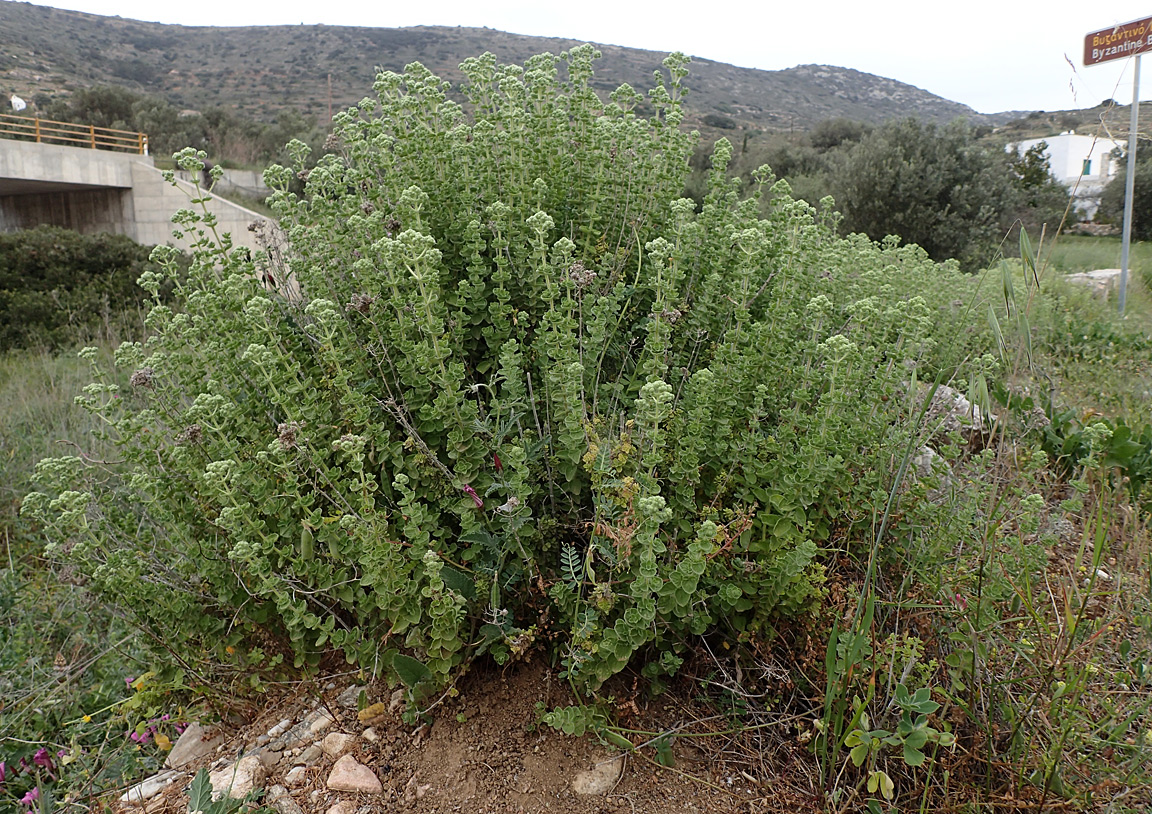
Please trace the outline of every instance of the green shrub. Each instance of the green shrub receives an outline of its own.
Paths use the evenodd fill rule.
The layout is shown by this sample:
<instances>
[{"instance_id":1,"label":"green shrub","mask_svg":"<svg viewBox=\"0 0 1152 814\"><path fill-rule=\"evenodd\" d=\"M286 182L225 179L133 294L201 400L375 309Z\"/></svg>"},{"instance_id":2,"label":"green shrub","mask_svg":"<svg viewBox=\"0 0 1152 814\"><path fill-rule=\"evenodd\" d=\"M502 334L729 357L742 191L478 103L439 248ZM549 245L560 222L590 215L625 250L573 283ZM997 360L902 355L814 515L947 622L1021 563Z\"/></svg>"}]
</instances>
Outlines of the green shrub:
<instances>
[{"instance_id":1,"label":"green shrub","mask_svg":"<svg viewBox=\"0 0 1152 814\"><path fill-rule=\"evenodd\" d=\"M142 246L123 236L106 234L86 235L55 227L42 226L36 229L0 234L0 351L37 346L58 347L76 341L76 337L91 331L118 311L139 306L147 302L147 294L134 283L146 269L155 268L148 260L150 248Z\"/></svg>"},{"instance_id":2,"label":"green shrub","mask_svg":"<svg viewBox=\"0 0 1152 814\"><path fill-rule=\"evenodd\" d=\"M911 372L952 363L966 352L962 331L942 350L928 334L934 322L956 324L955 291L967 284L955 265L935 266L919 248L842 238L764 170L749 201L724 176L732 146L718 141L703 210L679 196L695 137L678 130L685 58L673 54L650 97L657 113L649 120L633 114L642 96L624 85L603 103L590 88L594 51L587 46L502 67L489 55L464 62L468 116L421 65L377 76L375 99L336 116L333 149L310 169L303 197L287 191L308 157L304 144L291 145L300 164L267 171L288 246L285 254L252 259L216 236L209 216L183 209L175 222L201 243L185 280L166 249L153 253L169 270L140 279L154 293L171 277L180 307L154 306L148 343L121 345L115 362L133 383L122 390L98 363L81 401L105 419L124 465L114 473L75 457L44 460L24 510L50 524L56 552L175 652L201 652L224 665L316 664L329 647L369 669L391 669L417 693L452 681L465 662L487 652L503 663L548 636L574 685L593 690L654 644L647 674L676 671L685 639L717 627L743 637L770 636L774 620L804 612L820 599L825 553L865 541L891 486L892 458L908 448L906 382ZM197 169L198 157L185 151L180 165Z\"/></svg>"},{"instance_id":3,"label":"green shrub","mask_svg":"<svg viewBox=\"0 0 1152 814\"><path fill-rule=\"evenodd\" d=\"M1152 160L1137 160L1135 172L1133 212L1131 239L1139 241L1152 241L1152 218L1149 213L1152 202ZM1127 160L1121 163L1120 172L1109 182L1102 195L1097 220L1123 225L1127 177Z\"/></svg>"},{"instance_id":4,"label":"green shrub","mask_svg":"<svg viewBox=\"0 0 1152 814\"><path fill-rule=\"evenodd\" d=\"M1050 232L1057 226L1064 207L1053 203L1053 193L1062 204L1068 197L1053 181L1037 181L1035 187L1027 187L1008 155L1003 150L987 150L975 143L971 129L962 120L943 127L912 118L890 122L867 134L849 148L831 154L829 176L831 192L843 210L845 230L862 232L877 240L891 234L923 247L934 260L957 259L972 271L983 268L994 259L1016 220L1034 228L1036 224L1047 223Z\"/></svg>"}]
</instances>

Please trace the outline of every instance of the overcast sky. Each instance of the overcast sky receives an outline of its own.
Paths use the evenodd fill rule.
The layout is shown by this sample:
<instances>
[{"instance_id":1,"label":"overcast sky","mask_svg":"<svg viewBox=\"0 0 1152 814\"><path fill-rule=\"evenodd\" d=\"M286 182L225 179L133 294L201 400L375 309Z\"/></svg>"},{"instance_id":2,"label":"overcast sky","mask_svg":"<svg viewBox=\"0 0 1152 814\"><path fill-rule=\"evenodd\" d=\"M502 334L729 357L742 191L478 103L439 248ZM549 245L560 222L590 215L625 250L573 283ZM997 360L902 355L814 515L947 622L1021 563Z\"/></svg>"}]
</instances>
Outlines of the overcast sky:
<instances>
[{"instance_id":1,"label":"overcast sky","mask_svg":"<svg viewBox=\"0 0 1152 814\"><path fill-rule=\"evenodd\" d=\"M1107 2L979 0L939 3L928 0L822 0L730 0L724 3L634 3L629 0L533 0L419 0L415 2L367 0L198 0L184 3L149 0L36 0L37 4L134 19L184 25L284 25L313 24L395 27L422 25L482 26L520 34L561 37L668 52L674 50L740 66L772 70L813 63L843 66L905 82L986 113L1008 110L1055 110L1094 106L1109 96L1127 104L1132 96L1132 58L1087 68L1083 66L1084 37L1089 32L1152 15L1152 0L1111 0ZM1152 58L1143 70L1141 99L1152 100ZM690 12L674 13L676 5L688 6Z\"/></svg>"}]
</instances>

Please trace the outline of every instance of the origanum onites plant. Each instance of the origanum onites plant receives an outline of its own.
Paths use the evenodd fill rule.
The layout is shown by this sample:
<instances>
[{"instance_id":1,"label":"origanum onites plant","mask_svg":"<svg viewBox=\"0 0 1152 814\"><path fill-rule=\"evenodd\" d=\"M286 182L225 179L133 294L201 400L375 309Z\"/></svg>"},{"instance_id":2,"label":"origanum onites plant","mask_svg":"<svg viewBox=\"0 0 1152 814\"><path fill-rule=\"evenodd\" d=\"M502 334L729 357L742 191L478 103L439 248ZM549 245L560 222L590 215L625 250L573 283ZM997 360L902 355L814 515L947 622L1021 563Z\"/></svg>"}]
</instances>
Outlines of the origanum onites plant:
<instances>
[{"instance_id":1,"label":"origanum onites plant","mask_svg":"<svg viewBox=\"0 0 1152 814\"><path fill-rule=\"evenodd\" d=\"M51 525L56 554L72 561L97 589L193 666L314 664L332 647L354 663L427 687L443 687L473 658L488 653L501 662L549 640L574 684L594 690L646 648L649 675L676 671L689 638L715 628L755 638L779 618L802 613L821 597L824 552L863 538L892 484L892 459L908 446L906 380L933 349L929 328L950 313L906 292L944 292L960 279L954 266L936 267L918 248L840 238L764 167L748 201L723 174L732 149L722 140L714 151L711 190L700 211L680 196L695 135L681 131L685 57L673 54L646 98L624 85L603 102L590 87L595 50L587 46L502 67L489 55L464 62L466 106L450 101L446 84L418 65L377 77L375 98L337 116L325 156L304 173L305 146L293 143L301 166L266 171L286 242L255 259L216 233L211 216L192 208L174 218L180 230L200 241L189 274L177 275L171 251L156 251L174 275L176 305L155 304L147 343L121 345L115 359L130 387L99 368L80 401L103 417L123 460L107 464L76 458L45 460L25 508ZM307 180L302 196L287 191L297 172ZM150 273L140 283L154 291L167 280ZM767 220L757 216L763 195L772 196Z\"/></svg>"}]
</instances>

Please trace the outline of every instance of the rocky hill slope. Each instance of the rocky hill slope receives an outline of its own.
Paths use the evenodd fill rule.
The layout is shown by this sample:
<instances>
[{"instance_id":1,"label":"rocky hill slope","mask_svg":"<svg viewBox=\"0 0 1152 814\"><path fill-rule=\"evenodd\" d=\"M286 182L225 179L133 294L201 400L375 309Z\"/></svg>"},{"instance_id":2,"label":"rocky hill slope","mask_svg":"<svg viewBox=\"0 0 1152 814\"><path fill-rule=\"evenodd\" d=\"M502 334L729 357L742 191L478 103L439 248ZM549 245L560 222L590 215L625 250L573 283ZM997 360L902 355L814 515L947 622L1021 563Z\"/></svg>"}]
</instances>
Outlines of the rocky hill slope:
<instances>
[{"instance_id":1,"label":"rocky hill slope","mask_svg":"<svg viewBox=\"0 0 1152 814\"><path fill-rule=\"evenodd\" d=\"M521 63L532 55L548 51L558 53L579 41L523 36L486 29L455 27L376 28L323 26L189 27L142 22L0 0L0 96L16 93L30 102L98 84L117 84L160 95L181 106L198 110L221 105L258 119L269 120L286 107L325 120L330 99L334 109L355 103L370 93L374 67L400 71L409 62L420 61L437 74L452 81L460 79L459 64L464 58L491 50L500 60ZM1014 115L986 115L913 86L847 68L807 64L780 71L754 70L702 59L694 61L689 82L688 123L719 131L740 129L803 130L823 119L840 116L871 122L912 115L944 123L962 115L975 123L998 124ZM603 55L596 79L599 89L607 93L623 82L646 89L665 54L601 44Z\"/></svg>"}]
</instances>

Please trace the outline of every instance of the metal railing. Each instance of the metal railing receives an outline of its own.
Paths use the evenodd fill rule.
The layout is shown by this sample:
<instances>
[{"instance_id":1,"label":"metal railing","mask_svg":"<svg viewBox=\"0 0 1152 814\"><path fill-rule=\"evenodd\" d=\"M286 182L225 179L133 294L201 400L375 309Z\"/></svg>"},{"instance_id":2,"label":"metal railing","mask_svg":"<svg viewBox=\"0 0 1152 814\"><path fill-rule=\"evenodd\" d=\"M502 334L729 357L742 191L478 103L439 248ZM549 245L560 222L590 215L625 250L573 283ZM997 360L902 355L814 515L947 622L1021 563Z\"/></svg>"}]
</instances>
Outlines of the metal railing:
<instances>
[{"instance_id":1,"label":"metal railing","mask_svg":"<svg viewBox=\"0 0 1152 814\"><path fill-rule=\"evenodd\" d=\"M131 152L143 155L148 155L148 136L143 133L62 122L37 118L0 114L0 137L47 143L65 144L90 148Z\"/></svg>"}]
</instances>

